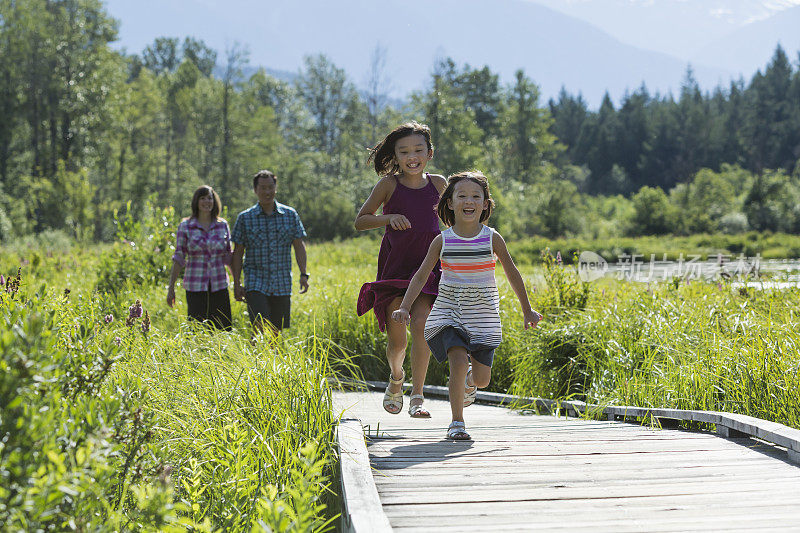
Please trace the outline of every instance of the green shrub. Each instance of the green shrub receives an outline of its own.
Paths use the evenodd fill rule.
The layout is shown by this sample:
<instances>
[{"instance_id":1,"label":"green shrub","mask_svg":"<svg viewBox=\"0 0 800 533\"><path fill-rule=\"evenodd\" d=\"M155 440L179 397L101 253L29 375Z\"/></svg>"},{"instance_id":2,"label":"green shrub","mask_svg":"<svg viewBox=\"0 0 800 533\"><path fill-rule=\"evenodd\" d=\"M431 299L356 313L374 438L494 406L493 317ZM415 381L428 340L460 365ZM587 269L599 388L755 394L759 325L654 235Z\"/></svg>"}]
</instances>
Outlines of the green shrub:
<instances>
[{"instance_id":1,"label":"green shrub","mask_svg":"<svg viewBox=\"0 0 800 533\"><path fill-rule=\"evenodd\" d=\"M18 293L2 290L0 294L0 487L0 522L9 530L41 531L134 529L130 524L145 521L153 531L177 521L176 508L170 504L171 487L166 483L147 483L160 474L162 466L148 443L152 438L152 416L141 407L145 399L139 391L105 388L109 372L123 354L123 344L117 340L117 331L106 325L93 305L82 305L78 311L69 305L67 296L27 298ZM148 485L147 498L142 498L143 485Z\"/></svg>"},{"instance_id":2,"label":"green shrub","mask_svg":"<svg viewBox=\"0 0 800 533\"><path fill-rule=\"evenodd\" d=\"M102 293L117 293L126 288L164 284L169 280L174 250L177 221L172 208L157 209L147 205L140 219L133 215L128 202L126 215L121 217L115 212L115 224L117 228L117 241L109 252L102 256L97 269L97 290Z\"/></svg>"}]
</instances>

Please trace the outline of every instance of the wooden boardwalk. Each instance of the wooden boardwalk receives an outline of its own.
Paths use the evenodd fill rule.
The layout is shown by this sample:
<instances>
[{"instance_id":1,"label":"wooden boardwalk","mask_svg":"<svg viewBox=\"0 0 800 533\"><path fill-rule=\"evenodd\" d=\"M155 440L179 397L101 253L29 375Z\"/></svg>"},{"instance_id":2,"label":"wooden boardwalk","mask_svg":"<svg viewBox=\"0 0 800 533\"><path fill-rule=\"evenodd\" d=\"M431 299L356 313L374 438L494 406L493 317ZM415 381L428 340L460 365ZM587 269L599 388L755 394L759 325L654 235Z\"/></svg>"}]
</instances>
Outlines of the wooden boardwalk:
<instances>
[{"instance_id":1,"label":"wooden boardwalk","mask_svg":"<svg viewBox=\"0 0 800 533\"><path fill-rule=\"evenodd\" d=\"M368 437L367 448L382 509L394 531L648 531L800 531L800 467L789 460L785 449L749 438L722 438L712 433L667 429L657 430L630 423L547 416L524 415L502 407L475 404L464 411L473 442L450 442L444 438L450 415L447 401L426 399L433 416L430 420L411 419L406 413L391 416L381 408L382 394L373 392L334 392L337 413L360 420Z\"/></svg>"}]
</instances>

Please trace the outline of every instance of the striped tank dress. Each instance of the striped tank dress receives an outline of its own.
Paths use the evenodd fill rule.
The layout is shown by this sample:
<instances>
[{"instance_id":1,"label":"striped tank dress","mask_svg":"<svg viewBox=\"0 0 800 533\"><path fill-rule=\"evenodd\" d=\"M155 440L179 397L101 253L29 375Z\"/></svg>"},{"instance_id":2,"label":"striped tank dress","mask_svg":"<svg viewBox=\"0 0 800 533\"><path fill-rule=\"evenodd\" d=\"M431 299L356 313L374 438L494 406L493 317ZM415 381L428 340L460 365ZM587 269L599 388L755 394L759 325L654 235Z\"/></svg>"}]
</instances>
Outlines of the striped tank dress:
<instances>
[{"instance_id":1,"label":"striped tank dress","mask_svg":"<svg viewBox=\"0 0 800 533\"><path fill-rule=\"evenodd\" d=\"M440 256L442 273L439 285L439 293L426 322L425 333L426 340L430 341L449 326L457 330L461 337L468 341L468 351L494 350L500 344L502 337L499 309L499 297L495 277L495 267L496 261L492 246L493 230L484 224L481 230L475 237L465 238L458 235L450 227L442 232L442 250ZM433 351L438 361L442 358Z\"/></svg>"}]
</instances>

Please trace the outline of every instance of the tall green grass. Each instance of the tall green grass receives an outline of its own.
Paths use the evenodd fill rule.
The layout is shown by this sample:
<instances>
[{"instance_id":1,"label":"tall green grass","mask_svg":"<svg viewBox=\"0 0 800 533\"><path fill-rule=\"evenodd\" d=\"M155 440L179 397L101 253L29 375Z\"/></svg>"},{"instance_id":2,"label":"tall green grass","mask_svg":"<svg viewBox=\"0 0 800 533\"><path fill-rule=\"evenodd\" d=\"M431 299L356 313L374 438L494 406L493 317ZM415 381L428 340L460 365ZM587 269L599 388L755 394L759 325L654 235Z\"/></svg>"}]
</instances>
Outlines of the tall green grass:
<instances>
[{"instance_id":1,"label":"tall green grass","mask_svg":"<svg viewBox=\"0 0 800 533\"><path fill-rule=\"evenodd\" d=\"M188 322L181 312L165 308L163 287L140 287L137 293L123 291L112 297L92 293L91 286L71 284L69 294L51 282L48 288L24 275L18 292L0 291L0 343L2 348L0 393L0 523L17 530L268 531L303 531L332 529L337 512L334 501L331 397L326 378L331 374L327 346L315 338L250 339L249 328L222 334ZM143 329L144 318L126 321L133 299L141 299L151 324ZM239 309L237 323L244 321Z\"/></svg>"},{"instance_id":2,"label":"tall green grass","mask_svg":"<svg viewBox=\"0 0 800 533\"><path fill-rule=\"evenodd\" d=\"M112 386L148 392L147 407L153 412L155 437L160 443L163 459L180 478L176 494L186 501L193 521L229 531L249 531L254 525L280 531L319 529L325 526L325 503L330 500L331 448L333 424L330 393L325 377L329 374L327 353L324 346L314 342L297 345L285 341L273 342L267 338L257 338L251 343L245 335L219 334L184 322L177 330L156 333L158 339L137 339L140 346L119 366L111 381Z\"/></svg>"},{"instance_id":3,"label":"tall green grass","mask_svg":"<svg viewBox=\"0 0 800 533\"><path fill-rule=\"evenodd\" d=\"M795 289L782 291L734 289L730 284L692 282L643 285L608 283L586 309L565 312L558 320L544 323L530 350L514 353L515 380L511 391L519 394L581 399L591 402L652 407L724 411L750 415L800 428L800 333L798 329L800 314L800 293Z\"/></svg>"}]
</instances>

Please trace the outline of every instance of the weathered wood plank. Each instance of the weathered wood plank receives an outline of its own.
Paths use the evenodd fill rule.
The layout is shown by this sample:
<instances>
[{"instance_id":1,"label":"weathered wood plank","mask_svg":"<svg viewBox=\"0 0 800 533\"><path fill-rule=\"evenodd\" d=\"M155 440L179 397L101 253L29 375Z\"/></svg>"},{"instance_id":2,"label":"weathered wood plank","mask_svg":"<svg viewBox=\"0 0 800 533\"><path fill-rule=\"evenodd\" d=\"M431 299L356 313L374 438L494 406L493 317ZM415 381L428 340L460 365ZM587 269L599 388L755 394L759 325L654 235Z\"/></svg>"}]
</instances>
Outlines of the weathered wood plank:
<instances>
[{"instance_id":1,"label":"weathered wood plank","mask_svg":"<svg viewBox=\"0 0 800 533\"><path fill-rule=\"evenodd\" d=\"M620 516L605 519L581 514L543 519L535 515L499 517L479 517L470 516L469 527L480 530L504 531L518 529L524 531L590 530L595 531L705 531L738 530L747 529L760 531L765 527L781 528L785 531L796 531L798 526L795 520L796 515L790 511L762 517L756 517L735 512L728 518L722 520L695 512L687 513L677 510L658 513L654 516ZM400 520L394 531L421 531L425 529L415 529L428 527L427 531L463 531L463 523L460 529L454 526L453 517L433 518L420 525L415 521ZM463 522L457 519L456 523Z\"/></svg>"},{"instance_id":2,"label":"weathered wood plank","mask_svg":"<svg viewBox=\"0 0 800 533\"><path fill-rule=\"evenodd\" d=\"M546 466L538 465L534 468L527 469L511 466L505 467L501 465L495 468L482 470L480 478L499 478L512 480L533 475L544 477L551 476L556 479L564 479L588 475L618 477L626 475L637 476L649 476L657 478L665 473L684 473L691 474L695 472L708 473L728 473L734 470L743 474L751 472L762 473L765 477L772 473L781 474L786 472L784 467L774 465L774 461L767 459L759 461L734 461L714 462L701 465L697 464L674 463L655 467L649 462L626 465L622 470L619 464L602 464L580 465L570 468L562 464L551 463ZM388 471L375 471L374 476L376 483L382 482L384 477L398 484L419 484L419 478L435 476L439 483L451 478L462 477L463 467L457 466L452 468L399 469Z\"/></svg>"},{"instance_id":3,"label":"weathered wood plank","mask_svg":"<svg viewBox=\"0 0 800 533\"><path fill-rule=\"evenodd\" d=\"M419 464L426 464L430 466L443 467L451 465L463 465L470 468L491 467L502 464L520 466L532 464L531 457L547 461L559 461L559 459L542 454L533 456L479 456L455 457L450 459L437 457L397 458L390 457L384 458L372 458L372 465L377 468L400 469ZM654 462L660 460L669 454L678 455L682 454L686 455L687 451L667 452L650 451L652 452L627 453L623 452L600 454L576 454L559 456L566 461L572 460L574 464L592 464L584 460L594 456L599 460L613 460L615 455L619 456L617 463L623 466L628 463L627 459L632 456L640 456L644 459ZM721 452L712 450L701 453L712 454ZM730 452L734 455L744 456L740 453ZM699 454L702 452L693 452Z\"/></svg>"},{"instance_id":4,"label":"weathered wood plank","mask_svg":"<svg viewBox=\"0 0 800 533\"><path fill-rule=\"evenodd\" d=\"M612 519L622 515L647 515L667 510L693 510L708 514L710 505L722 510L731 508L744 509L749 513L758 513L765 509L774 509L782 511L795 511L798 504L797 497L785 495L773 500L751 500L746 492L738 494L727 494L725 502L715 495L675 495L660 497L646 497L616 498L601 500L589 500L578 504L570 500L551 500L504 502L496 502L486 505L471 503L439 504L441 503L386 505L386 513L391 519L400 518L421 518L433 516L448 517L468 516L473 515L480 516L525 515L545 518L550 517L562 518L566 516L589 514L598 522L604 519Z\"/></svg>"},{"instance_id":5,"label":"weathered wood plank","mask_svg":"<svg viewBox=\"0 0 800 533\"><path fill-rule=\"evenodd\" d=\"M440 475L436 477L436 487L444 487L456 490L468 485L481 488L519 486L526 484L553 484L568 483L603 484L628 484L632 485L659 480L678 485L690 480L712 482L721 480L736 481L748 486L768 480L772 482L779 480L797 480L797 477L779 469L750 468L745 471L725 472L714 469L674 472L665 470L653 472L645 470L627 471L621 474L608 470L602 473L594 471L588 472L565 472L561 474L533 472L526 474L497 474L493 473L470 476L462 474L454 474ZM376 476L374 481L380 493L413 491L419 485L420 481L409 476L400 477Z\"/></svg>"},{"instance_id":6,"label":"weathered wood plank","mask_svg":"<svg viewBox=\"0 0 800 533\"><path fill-rule=\"evenodd\" d=\"M391 531L391 526L383 510L371 472L361 424L358 420L342 421L338 424L336 439L340 462L340 472L343 506L341 529L346 532L365 533L383 533Z\"/></svg>"},{"instance_id":7,"label":"weathered wood plank","mask_svg":"<svg viewBox=\"0 0 800 533\"><path fill-rule=\"evenodd\" d=\"M689 494L714 494L739 493L744 489L750 492L760 492L789 491L800 495L800 480L780 480L744 486L737 481L726 480L717 482L701 481L688 481L678 485L667 483L643 483L635 485L582 484L578 483L521 484L513 487L503 487L492 489L470 486L455 490L444 491L437 487L430 487L429 483L413 492L405 491L401 493L381 491L380 495L383 506L401 503L417 503L422 504L432 501L443 503L498 502L533 500L577 500L676 495Z\"/></svg>"},{"instance_id":8,"label":"weathered wood plank","mask_svg":"<svg viewBox=\"0 0 800 533\"><path fill-rule=\"evenodd\" d=\"M625 441L620 441L599 443L576 441L542 441L496 442L475 444L461 453L468 455L479 453L488 453L494 455L534 455L542 453L552 456L553 452L568 454L593 453L608 454L624 452L633 453L653 451L674 452L697 451L708 451L734 449L737 445L723 439L702 441L675 439L654 440L644 439L632 439ZM457 447L448 446L449 442L444 441L440 443L394 443L392 447L370 446L370 450L373 455L384 454L418 456L426 456L431 455L444 457Z\"/></svg>"}]
</instances>

